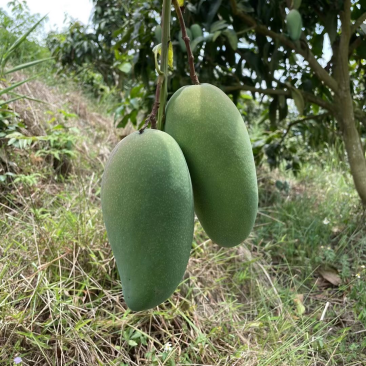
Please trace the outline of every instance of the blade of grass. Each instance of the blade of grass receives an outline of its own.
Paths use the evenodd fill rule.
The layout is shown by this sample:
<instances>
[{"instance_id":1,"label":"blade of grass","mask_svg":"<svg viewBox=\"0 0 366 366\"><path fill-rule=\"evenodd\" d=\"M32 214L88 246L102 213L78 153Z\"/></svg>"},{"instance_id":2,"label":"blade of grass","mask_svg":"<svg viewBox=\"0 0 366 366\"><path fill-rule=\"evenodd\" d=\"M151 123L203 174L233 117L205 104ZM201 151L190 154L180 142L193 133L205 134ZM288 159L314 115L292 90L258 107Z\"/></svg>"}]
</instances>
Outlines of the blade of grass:
<instances>
[{"instance_id":1,"label":"blade of grass","mask_svg":"<svg viewBox=\"0 0 366 366\"><path fill-rule=\"evenodd\" d=\"M27 31L15 41L5 53L3 56L1 64L2 69L4 68L8 60L11 55L26 39L29 35L29 34L33 32L42 21L46 18L48 14L43 17L37 22Z\"/></svg>"},{"instance_id":2,"label":"blade of grass","mask_svg":"<svg viewBox=\"0 0 366 366\"><path fill-rule=\"evenodd\" d=\"M25 69L39 64L53 59L53 57L50 57L46 58L19 65L5 72L4 75L5 75L16 72L17 71Z\"/></svg>"},{"instance_id":3,"label":"blade of grass","mask_svg":"<svg viewBox=\"0 0 366 366\"><path fill-rule=\"evenodd\" d=\"M0 90L0 95L2 95L8 93L12 90L34 79L40 75L36 75L27 79L16 83L2 90Z\"/></svg>"}]
</instances>

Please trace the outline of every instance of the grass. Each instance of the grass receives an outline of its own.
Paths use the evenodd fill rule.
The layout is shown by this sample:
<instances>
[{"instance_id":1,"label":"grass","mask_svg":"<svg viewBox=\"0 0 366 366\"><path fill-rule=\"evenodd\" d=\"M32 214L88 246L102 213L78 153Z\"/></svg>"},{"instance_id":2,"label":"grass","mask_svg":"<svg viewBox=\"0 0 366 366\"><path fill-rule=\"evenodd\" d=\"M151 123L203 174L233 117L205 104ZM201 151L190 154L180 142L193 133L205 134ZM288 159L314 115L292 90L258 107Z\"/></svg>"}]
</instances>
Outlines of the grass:
<instances>
[{"instance_id":1,"label":"grass","mask_svg":"<svg viewBox=\"0 0 366 366\"><path fill-rule=\"evenodd\" d=\"M23 365L261 365L323 365L366 365L366 344L365 339L366 309L366 234L364 220L352 182L343 165L330 150L322 162L318 156L305 165L297 178L281 170L271 172L261 169L258 173L260 188L260 209L255 229L245 244L229 249L220 248L211 243L197 221L191 256L186 275L174 295L162 305L151 310L135 313L128 310L123 300L119 278L103 224L100 206L100 185L104 162L116 139L111 137L113 129L104 122L96 126L79 116L68 122L80 128L71 173L65 180L56 175L46 160L35 170L32 164L32 154L18 150L13 158L23 168L22 177L1 192L0 203L0 365L13 365L15 357L21 357Z\"/></svg>"}]
</instances>

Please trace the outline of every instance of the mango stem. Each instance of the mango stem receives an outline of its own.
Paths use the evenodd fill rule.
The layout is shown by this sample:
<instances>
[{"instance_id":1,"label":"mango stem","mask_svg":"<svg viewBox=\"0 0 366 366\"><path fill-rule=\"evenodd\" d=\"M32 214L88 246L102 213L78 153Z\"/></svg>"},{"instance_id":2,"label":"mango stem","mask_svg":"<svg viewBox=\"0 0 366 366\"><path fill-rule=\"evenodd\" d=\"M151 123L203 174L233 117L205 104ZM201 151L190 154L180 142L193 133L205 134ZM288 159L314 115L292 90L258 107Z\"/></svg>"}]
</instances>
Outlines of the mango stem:
<instances>
[{"instance_id":1,"label":"mango stem","mask_svg":"<svg viewBox=\"0 0 366 366\"><path fill-rule=\"evenodd\" d=\"M199 85L200 83L197 75L195 69L194 62L194 58L190 44L190 39L188 36L181 8L179 5L177 0L173 0L173 4L175 8L179 21L182 32L182 39L184 40L186 47L188 55L189 66L190 70L190 77L194 85Z\"/></svg>"},{"instance_id":2,"label":"mango stem","mask_svg":"<svg viewBox=\"0 0 366 366\"><path fill-rule=\"evenodd\" d=\"M168 92L167 84L168 78L168 56L170 37L170 31L171 9L171 0L163 0L162 27L162 41L161 62L161 66L160 68L164 78L162 83L159 100L158 121L158 129L163 130L164 119L165 115L165 108L167 100ZM159 80L158 85L159 87ZM159 77L160 80L160 74Z\"/></svg>"}]
</instances>

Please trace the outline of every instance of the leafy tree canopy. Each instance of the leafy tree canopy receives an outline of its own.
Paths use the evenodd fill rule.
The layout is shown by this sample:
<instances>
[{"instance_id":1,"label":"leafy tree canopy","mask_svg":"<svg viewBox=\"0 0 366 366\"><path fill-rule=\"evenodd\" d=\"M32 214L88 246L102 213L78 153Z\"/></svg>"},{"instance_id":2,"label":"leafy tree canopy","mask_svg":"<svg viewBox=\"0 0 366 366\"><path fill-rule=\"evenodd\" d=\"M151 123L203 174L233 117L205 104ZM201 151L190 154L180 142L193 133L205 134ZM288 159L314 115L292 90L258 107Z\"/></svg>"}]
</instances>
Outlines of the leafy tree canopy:
<instances>
[{"instance_id":1,"label":"leafy tree canopy","mask_svg":"<svg viewBox=\"0 0 366 366\"><path fill-rule=\"evenodd\" d=\"M303 23L301 39L294 43L287 34L286 15L293 6L292 0L188 0L184 14L187 27L198 24L203 32L190 42L195 56L196 70L201 81L215 84L231 95L235 103L241 102L242 91L250 92L253 98L262 102L267 109L262 121L267 131L267 137L255 143L259 155L265 151L271 165L276 167L282 158L286 158L293 169L298 167L295 146L290 150L281 145L288 136L300 136L309 148L321 148L330 143L334 143L344 132L349 119L354 123L352 135L358 134L358 139L364 143L366 134L365 80L366 54L366 0L303 0L299 9ZM160 23L161 1L119 0L95 0L95 12L93 18L93 30L77 24L72 25L67 33L52 44L62 67L78 67L92 64L103 76L105 81L127 91L125 102L117 111L117 121L122 127L130 120L136 124L138 112L142 110L148 113L154 97L154 82L156 78L152 48L160 42L158 28ZM173 93L182 86L190 84L186 51L180 42L179 23L173 15L171 35L175 54L175 66L169 81L169 92ZM346 99L351 101L347 110L348 118L339 107ZM298 118L288 114L295 105L298 112ZM361 144L358 159L365 168L366 179L366 163L361 161ZM341 97L344 87L347 98ZM346 150L351 143L345 141Z\"/></svg>"}]
</instances>

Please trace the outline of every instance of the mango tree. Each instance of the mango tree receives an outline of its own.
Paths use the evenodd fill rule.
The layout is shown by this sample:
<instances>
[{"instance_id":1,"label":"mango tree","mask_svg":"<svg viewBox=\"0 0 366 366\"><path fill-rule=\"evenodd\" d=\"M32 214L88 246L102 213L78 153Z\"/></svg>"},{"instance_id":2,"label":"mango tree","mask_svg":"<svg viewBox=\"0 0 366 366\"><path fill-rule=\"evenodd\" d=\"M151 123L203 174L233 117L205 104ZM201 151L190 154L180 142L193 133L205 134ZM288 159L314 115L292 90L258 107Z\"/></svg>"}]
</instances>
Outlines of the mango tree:
<instances>
[{"instance_id":1,"label":"mango tree","mask_svg":"<svg viewBox=\"0 0 366 366\"><path fill-rule=\"evenodd\" d=\"M268 122L268 129L275 136L267 142L266 153L274 165L278 164L281 147L293 130L302 135L306 146L313 148L342 138L357 191L363 203L366 204L366 163L364 149L366 129L365 80L366 54L366 0L319 0L315 2L310 0L211 0L190 0L185 3L184 19L191 32L191 45L195 58L196 71L202 83L208 82L216 85L232 96L235 103L242 102L242 91L249 92L269 109L264 117ZM145 108L147 114L154 99L154 56L151 50L160 40L159 30L161 9L158 1L149 2L137 0L107 2L103 0L94 0L96 6L94 20L97 39L103 50L99 54L105 64L109 65L111 72L122 72L124 85L128 85L125 101L130 101L128 108L124 105L118 110L121 117L116 119L121 128L130 120L137 125L137 111ZM168 80L170 95L182 86L190 83L190 79L186 49L182 45L179 23L173 20L171 34L175 57L174 68ZM291 28L286 20L288 13L295 8L300 13L303 27L298 39L290 36ZM290 100L294 100L298 113L298 119L288 113L293 104ZM286 158L290 160L296 155L289 149ZM103 57L105 51L109 56Z\"/></svg>"},{"instance_id":2,"label":"mango tree","mask_svg":"<svg viewBox=\"0 0 366 366\"><path fill-rule=\"evenodd\" d=\"M253 29L253 39L257 45L258 56L269 69L269 74L265 79L266 88L258 87L262 76L257 74L256 85L248 85L243 78L239 78L240 84L231 86L229 90L247 90L273 96L284 96L288 98L299 93L312 109L318 112L319 107L322 111L320 115L329 114L336 120L342 135L356 189L363 203L366 204L366 164L364 148L361 141L360 131L365 132L366 120L364 91L366 39L365 37L366 1L337 0L332 2L326 1L303 1L299 10L302 16L304 27L300 42L294 42L286 35L285 20L286 8L292 8L291 1L276 1L269 4L265 1L240 2L236 0L230 0L231 11L234 16L233 24L238 33L245 24ZM326 34L329 38L332 56L326 66L320 62L324 55L323 40ZM294 62L293 54L301 55L302 60ZM282 77L277 77L275 70L282 70ZM290 86L282 81L292 78ZM309 113L309 106L303 113ZM294 86L297 90L294 95Z\"/></svg>"}]
</instances>

